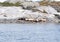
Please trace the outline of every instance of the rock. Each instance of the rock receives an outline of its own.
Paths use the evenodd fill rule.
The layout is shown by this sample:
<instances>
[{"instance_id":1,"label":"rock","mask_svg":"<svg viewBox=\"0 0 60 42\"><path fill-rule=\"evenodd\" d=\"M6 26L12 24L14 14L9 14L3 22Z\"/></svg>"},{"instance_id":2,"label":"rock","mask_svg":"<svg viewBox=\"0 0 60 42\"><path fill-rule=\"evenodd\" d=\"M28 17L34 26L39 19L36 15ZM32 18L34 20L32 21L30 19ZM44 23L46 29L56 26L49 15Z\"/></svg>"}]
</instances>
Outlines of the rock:
<instances>
[{"instance_id":1,"label":"rock","mask_svg":"<svg viewBox=\"0 0 60 42\"><path fill-rule=\"evenodd\" d=\"M37 9L44 13L53 14L58 13L57 10L56 11L53 7L49 6L39 6L41 7L36 7L36 9Z\"/></svg>"},{"instance_id":2,"label":"rock","mask_svg":"<svg viewBox=\"0 0 60 42\"><path fill-rule=\"evenodd\" d=\"M56 16L60 16L58 14L54 14Z\"/></svg>"},{"instance_id":3,"label":"rock","mask_svg":"<svg viewBox=\"0 0 60 42\"><path fill-rule=\"evenodd\" d=\"M30 10L34 7L31 6L28 6L26 9Z\"/></svg>"},{"instance_id":4,"label":"rock","mask_svg":"<svg viewBox=\"0 0 60 42\"><path fill-rule=\"evenodd\" d=\"M24 18L18 18L18 20L27 20Z\"/></svg>"},{"instance_id":5,"label":"rock","mask_svg":"<svg viewBox=\"0 0 60 42\"><path fill-rule=\"evenodd\" d=\"M38 2L24 2L20 4L23 5L24 8L31 7L29 8L36 7L40 6Z\"/></svg>"},{"instance_id":6,"label":"rock","mask_svg":"<svg viewBox=\"0 0 60 42\"><path fill-rule=\"evenodd\" d=\"M60 22L60 21L58 22L59 24Z\"/></svg>"},{"instance_id":7,"label":"rock","mask_svg":"<svg viewBox=\"0 0 60 42\"><path fill-rule=\"evenodd\" d=\"M6 19L1 21L6 21L7 22L9 19L13 19L11 20L12 21L12 20L17 20L15 22L18 21L20 23L21 20L23 20L23 21L30 21L30 22L46 22L48 20L48 21L55 21L55 19L57 19L57 18L60 19L60 15L59 15L60 13L58 14L58 13L52 14L51 10L49 10L49 9L52 9L49 7L49 9L47 9L47 6L45 7L45 6L42 6L38 8L37 7L35 8L36 10L34 10L32 11L29 9L29 7L27 7L29 10L26 10L19 7L1 7L1 10L5 10L0 13L0 19ZM51 14L48 14L48 13L51 13ZM48 12L47 14L46 12ZM46 12L43 11L46 11ZM33 12L33 11L35 11ZM38 12L38 11L40 11ZM58 17L56 18L56 17ZM54 10L54 9L53 10ZM12 11L13 10L13 11ZM41 11L41 12L40 12ZM54 11L55 12L55 11ZM3 13L3 14L2 14Z\"/></svg>"},{"instance_id":8,"label":"rock","mask_svg":"<svg viewBox=\"0 0 60 42\"><path fill-rule=\"evenodd\" d=\"M7 17L7 15L2 15L5 17Z\"/></svg>"},{"instance_id":9,"label":"rock","mask_svg":"<svg viewBox=\"0 0 60 42\"><path fill-rule=\"evenodd\" d=\"M58 19L60 19L60 16L58 16Z\"/></svg>"},{"instance_id":10,"label":"rock","mask_svg":"<svg viewBox=\"0 0 60 42\"><path fill-rule=\"evenodd\" d=\"M35 8L32 8L32 12L42 12L43 14L43 12Z\"/></svg>"},{"instance_id":11,"label":"rock","mask_svg":"<svg viewBox=\"0 0 60 42\"><path fill-rule=\"evenodd\" d=\"M53 14L58 18L56 19L60 19L60 15L58 14Z\"/></svg>"},{"instance_id":12,"label":"rock","mask_svg":"<svg viewBox=\"0 0 60 42\"><path fill-rule=\"evenodd\" d=\"M60 6L53 5L50 7L52 7L58 11L59 13L60 11Z\"/></svg>"}]
</instances>

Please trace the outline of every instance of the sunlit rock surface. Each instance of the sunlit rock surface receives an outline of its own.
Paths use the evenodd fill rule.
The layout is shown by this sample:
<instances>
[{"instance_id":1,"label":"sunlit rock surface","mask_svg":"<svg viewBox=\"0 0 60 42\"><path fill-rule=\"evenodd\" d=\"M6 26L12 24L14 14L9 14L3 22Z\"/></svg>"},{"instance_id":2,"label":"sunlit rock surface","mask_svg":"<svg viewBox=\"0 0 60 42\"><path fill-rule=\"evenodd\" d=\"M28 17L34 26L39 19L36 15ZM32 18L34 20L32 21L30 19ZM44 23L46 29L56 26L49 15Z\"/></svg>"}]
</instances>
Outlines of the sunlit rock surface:
<instances>
[{"instance_id":1,"label":"sunlit rock surface","mask_svg":"<svg viewBox=\"0 0 60 42\"><path fill-rule=\"evenodd\" d=\"M46 20L47 21L48 20L48 21L55 21L55 19L60 18L57 16L57 18L55 18L55 16L56 14L59 15L60 13L59 13L53 8L51 6L41 6L41 7L35 7L37 10L40 10L41 12L38 12L38 11L34 12L31 10L24 9L22 7L15 7L13 6L13 7L0 7L0 19L18 19L19 21L21 19L23 20L24 19L24 20L29 20L29 21L32 20L32 21L37 21L37 22L42 20L43 21L43 20ZM25 19L24 18L25 18ZM4 20L5 21L5 20Z\"/></svg>"}]
</instances>

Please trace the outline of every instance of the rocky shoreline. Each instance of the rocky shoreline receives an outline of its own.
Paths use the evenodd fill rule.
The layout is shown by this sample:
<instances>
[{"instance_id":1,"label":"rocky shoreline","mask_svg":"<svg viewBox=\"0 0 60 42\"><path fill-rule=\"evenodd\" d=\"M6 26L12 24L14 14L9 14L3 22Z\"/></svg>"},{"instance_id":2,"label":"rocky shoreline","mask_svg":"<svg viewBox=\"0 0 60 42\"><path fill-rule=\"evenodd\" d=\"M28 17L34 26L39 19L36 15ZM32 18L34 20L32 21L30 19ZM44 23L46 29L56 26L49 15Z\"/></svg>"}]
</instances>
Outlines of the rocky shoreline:
<instances>
[{"instance_id":1,"label":"rocky shoreline","mask_svg":"<svg viewBox=\"0 0 60 42\"><path fill-rule=\"evenodd\" d=\"M44 22L48 23L46 22L56 23L60 23L60 13L58 12L56 12L58 11L53 8L54 7L48 6L42 6L36 7L29 9L31 7L28 7L24 9L22 8L24 7L19 6L21 7L17 7L13 6L14 7L0 7L0 23L46 23Z\"/></svg>"}]
</instances>

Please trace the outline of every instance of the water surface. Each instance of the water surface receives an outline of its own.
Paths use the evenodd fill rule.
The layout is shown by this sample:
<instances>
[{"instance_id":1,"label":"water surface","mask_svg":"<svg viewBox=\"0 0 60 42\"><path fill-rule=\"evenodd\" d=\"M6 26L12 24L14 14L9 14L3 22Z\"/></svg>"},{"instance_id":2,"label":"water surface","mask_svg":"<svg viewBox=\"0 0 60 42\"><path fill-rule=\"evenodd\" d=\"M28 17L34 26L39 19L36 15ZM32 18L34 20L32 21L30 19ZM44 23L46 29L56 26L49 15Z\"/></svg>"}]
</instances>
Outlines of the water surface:
<instances>
[{"instance_id":1,"label":"water surface","mask_svg":"<svg viewBox=\"0 0 60 42\"><path fill-rule=\"evenodd\" d=\"M0 24L0 42L60 42L60 24L52 24L48 23L50 24Z\"/></svg>"}]
</instances>

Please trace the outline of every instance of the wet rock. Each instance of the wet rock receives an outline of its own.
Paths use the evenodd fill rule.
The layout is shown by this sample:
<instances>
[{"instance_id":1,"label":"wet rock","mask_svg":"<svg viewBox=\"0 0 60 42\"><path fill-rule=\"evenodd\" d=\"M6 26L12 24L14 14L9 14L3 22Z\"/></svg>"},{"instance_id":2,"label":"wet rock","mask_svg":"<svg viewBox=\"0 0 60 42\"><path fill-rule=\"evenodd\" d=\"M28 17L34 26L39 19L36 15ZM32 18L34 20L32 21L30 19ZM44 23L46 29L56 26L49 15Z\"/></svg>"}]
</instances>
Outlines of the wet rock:
<instances>
[{"instance_id":1,"label":"wet rock","mask_svg":"<svg viewBox=\"0 0 60 42\"><path fill-rule=\"evenodd\" d=\"M58 14L54 14L56 16L60 16Z\"/></svg>"},{"instance_id":2,"label":"wet rock","mask_svg":"<svg viewBox=\"0 0 60 42\"><path fill-rule=\"evenodd\" d=\"M60 19L60 15L58 14L53 14L59 19Z\"/></svg>"},{"instance_id":3,"label":"wet rock","mask_svg":"<svg viewBox=\"0 0 60 42\"><path fill-rule=\"evenodd\" d=\"M7 15L2 15L5 17L7 17Z\"/></svg>"},{"instance_id":4,"label":"wet rock","mask_svg":"<svg viewBox=\"0 0 60 42\"><path fill-rule=\"evenodd\" d=\"M58 22L59 24L60 22L60 21Z\"/></svg>"},{"instance_id":5,"label":"wet rock","mask_svg":"<svg viewBox=\"0 0 60 42\"><path fill-rule=\"evenodd\" d=\"M30 10L34 7L29 6L25 8L28 10Z\"/></svg>"},{"instance_id":6,"label":"wet rock","mask_svg":"<svg viewBox=\"0 0 60 42\"><path fill-rule=\"evenodd\" d=\"M30 10L34 7L31 6L28 6L26 7L22 5L19 6L23 7L21 8L26 10Z\"/></svg>"},{"instance_id":7,"label":"wet rock","mask_svg":"<svg viewBox=\"0 0 60 42\"><path fill-rule=\"evenodd\" d=\"M18 18L18 20L25 20L25 18Z\"/></svg>"},{"instance_id":8,"label":"wet rock","mask_svg":"<svg viewBox=\"0 0 60 42\"><path fill-rule=\"evenodd\" d=\"M58 16L58 19L60 19L60 16Z\"/></svg>"}]
</instances>

